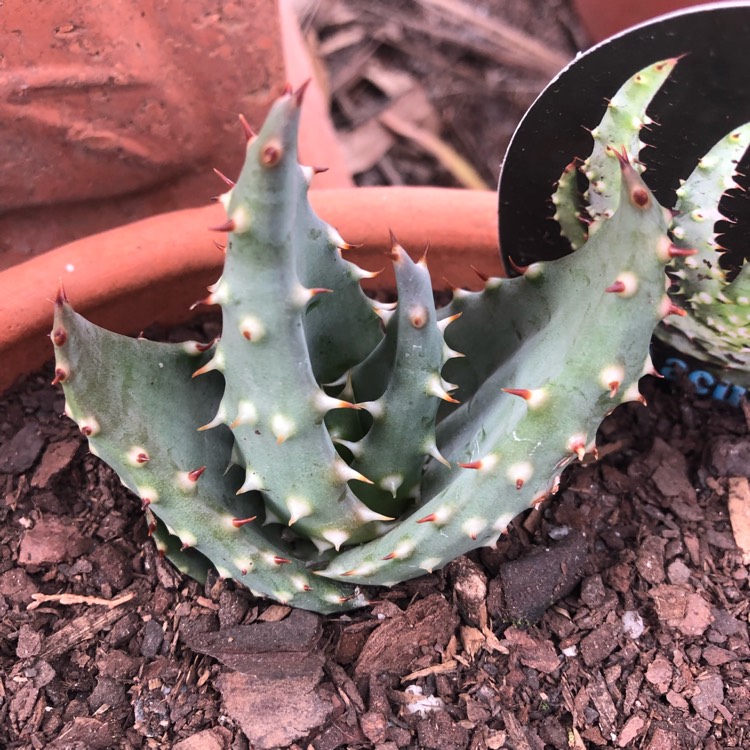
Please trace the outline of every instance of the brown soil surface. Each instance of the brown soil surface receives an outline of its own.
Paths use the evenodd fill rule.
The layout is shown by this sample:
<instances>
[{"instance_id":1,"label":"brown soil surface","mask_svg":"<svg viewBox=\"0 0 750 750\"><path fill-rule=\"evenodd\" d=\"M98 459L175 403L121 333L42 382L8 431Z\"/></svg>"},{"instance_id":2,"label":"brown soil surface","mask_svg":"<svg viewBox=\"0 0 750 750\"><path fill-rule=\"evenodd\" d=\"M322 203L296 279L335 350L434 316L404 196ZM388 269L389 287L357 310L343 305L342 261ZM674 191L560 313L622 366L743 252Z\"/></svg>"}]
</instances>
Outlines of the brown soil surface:
<instances>
[{"instance_id":1,"label":"brown soil surface","mask_svg":"<svg viewBox=\"0 0 750 750\"><path fill-rule=\"evenodd\" d=\"M560 493L541 508L518 518L496 548L471 555L436 573L389 590L372 590L373 606L341 617L322 617L257 600L234 582L211 580L204 587L177 574L153 549L140 506L106 466L89 454L73 423L62 416L63 400L48 369L19 383L0 403L0 719L0 748L175 748L179 750L396 748L558 750L610 747L678 750L747 747L750 722L749 576L730 524L729 504L750 506L750 412L701 399L649 377L642 384L650 406L622 406L601 426L598 461L587 461L566 472ZM438 26L416 3L320 3L319 8L344 15L315 20L323 44L346 28L393 70L402 69L424 84L445 138L489 181L495 178L502 144L533 94L530 74L492 61L474 33L466 44L433 38ZM452 182L453 176L411 141L396 140L360 178L364 181ZM571 54L568 5L550 0L511 21L540 35L563 54ZM333 81L349 66L352 87L339 85L334 94L342 126L352 129L341 92L382 99L344 54L341 38L326 53ZM518 5L496 0L482 4L494 19ZM498 133L490 148L478 125L495 117ZM210 339L217 323L207 322L202 333Z\"/></svg>"},{"instance_id":2,"label":"brown soil surface","mask_svg":"<svg viewBox=\"0 0 750 750\"><path fill-rule=\"evenodd\" d=\"M0 409L0 480L5 488L0 517L0 746L11 748L316 748L432 748L436 749L642 747L652 750L746 747L750 715L750 666L748 572L733 537L728 510L730 499L750 504L748 413L687 395L649 377L642 384L650 404L619 407L600 429L599 460L568 470L559 495L540 509L518 518L496 548L461 558L442 571L388 590L372 590L373 606L342 617L324 617L260 601L231 581L210 580L205 587L179 575L154 550L138 500L124 490L111 470L89 454L73 423L61 415L64 403L48 368L9 391ZM216 333L217 324L209 322L201 335Z\"/></svg>"}]
</instances>

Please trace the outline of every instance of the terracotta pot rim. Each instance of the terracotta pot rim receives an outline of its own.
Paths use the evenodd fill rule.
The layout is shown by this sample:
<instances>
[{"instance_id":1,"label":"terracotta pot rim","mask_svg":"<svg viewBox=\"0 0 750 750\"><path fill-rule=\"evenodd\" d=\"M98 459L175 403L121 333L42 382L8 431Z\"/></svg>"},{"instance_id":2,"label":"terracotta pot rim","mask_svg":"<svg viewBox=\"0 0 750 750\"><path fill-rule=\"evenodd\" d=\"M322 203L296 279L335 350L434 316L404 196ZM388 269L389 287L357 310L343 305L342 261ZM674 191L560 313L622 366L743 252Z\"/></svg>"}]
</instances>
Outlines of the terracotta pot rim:
<instances>
[{"instance_id":1,"label":"terracotta pot rim","mask_svg":"<svg viewBox=\"0 0 750 750\"><path fill-rule=\"evenodd\" d=\"M34 370L52 357L48 336L52 318L52 301L61 280L75 308L101 326L133 335L153 322L173 324L190 317L189 304L206 296L205 286L217 278L224 257L214 245L208 227L221 224L225 217L219 205L158 215L64 245L0 273L0 363L0 392L10 386L20 375ZM367 269L388 269L372 284L394 287L386 254L389 248L389 227L407 249L418 255L430 244L429 262L436 288L481 285L471 266L490 275L503 274L497 246L496 193L487 191L423 187L384 187L380 188L346 188L311 191L310 198L317 213L339 230L348 242L363 246L352 253L352 259ZM213 239L222 240L224 235L214 235Z\"/></svg>"}]
</instances>

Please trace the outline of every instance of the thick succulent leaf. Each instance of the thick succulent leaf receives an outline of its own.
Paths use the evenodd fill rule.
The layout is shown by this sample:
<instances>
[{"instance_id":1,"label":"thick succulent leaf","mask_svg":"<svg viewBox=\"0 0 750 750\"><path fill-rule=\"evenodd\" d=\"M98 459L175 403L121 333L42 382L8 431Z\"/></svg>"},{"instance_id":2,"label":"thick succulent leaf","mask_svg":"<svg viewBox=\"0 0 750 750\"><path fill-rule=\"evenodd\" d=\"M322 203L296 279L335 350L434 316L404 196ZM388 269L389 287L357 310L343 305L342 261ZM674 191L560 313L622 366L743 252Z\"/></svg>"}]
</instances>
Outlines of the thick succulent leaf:
<instances>
[{"instance_id":1,"label":"thick succulent leaf","mask_svg":"<svg viewBox=\"0 0 750 750\"><path fill-rule=\"evenodd\" d=\"M336 231L317 216L307 200L303 197L297 208L302 240L295 247L295 262L300 282L307 288L325 288L331 291L322 295L308 308L304 323L313 372L319 383L332 383L371 353L383 336L379 318L360 286L360 279L369 276L355 265L343 259L341 248L347 247Z\"/></svg>"},{"instance_id":2,"label":"thick succulent leaf","mask_svg":"<svg viewBox=\"0 0 750 750\"><path fill-rule=\"evenodd\" d=\"M335 557L324 574L337 579L387 585L439 567L459 555L484 544L492 544L514 516L543 499L554 488L563 467L593 444L599 423L618 403L638 399L637 382L648 360L648 346L655 325L667 311L669 301L664 294L664 247L669 245L663 211L633 169L624 163L620 209L583 248L562 260L530 266L524 277L509 283L540 292L544 310L528 310L549 320L549 324L532 336L481 385L472 399L449 416L439 427L438 446L447 458L463 463L449 469L435 465L426 481L426 503L383 537Z\"/></svg>"},{"instance_id":3,"label":"thick succulent leaf","mask_svg":"<svg viewBox=\"0 0 750 750\"><path fill-rule=\"evenodd\" d=\"M593 152L583 164L582 169L589 182L589 188L585 195L589 205L587 210L592 220L589 230L589 236L597 230L603 220L613 215L620 201L620 171L615 152L624 149L636 158L644 145L640 137L641 130L652 122L646 113L650 103L677 63L677 57L654 63L634 74L607 103L607 111L600 124L591 131L594 142ZM637 165L638 170L642 172L642 167Z\"/></svg>"},{"instance_id":4,"label":"thick succulent leaf","mask_svg":"<svg viewBox=\"0 0 750 750\"><path fill-rule=\"evenodd\" d=\"M214 422L230 425L245 463L246 478L242 490L262 489L270 510L278 519L295 527L295 531L331 548L371 538L379 532L378 516L357 498L347 483L355 476L338 455L324 422L326 412L341 405L322 390L312 369L305 329L307 305L318 295L337 294L305 286L297 269L305 264L298 258L311 229L305 194L305 177L296 160L296 138L299 115L299 99L291 93L276 102L258 136L249 144L245 164L237 183L225 199L231 230L223 276L213 289L211 300L221 304L224 322L222 337L209 368L222 370L227 385ZM313 311L309 328L317 330ZM313 273L317 264L310 264L305 273ZM324 250L335 255L335 249L325 245ZM304 467L304 482L300 482L300 467Z\"/></svg>"},{"instance_id":5,"label":"thick succulent leaf","mask_svg":"<svg viewBox=\"0 0 750 750\"><path fill-rule=\"evenodd\" d=\"M750 265L746 262L731 281L720 264L722 249L717 239L717 222L724 219L719 207L726 192L737 186L735 180L737 165L750 144L750 122L733 130L718 142L699 162L695 169L679 188L672 231L677 246L689 254L676 256L673 263L677 288L671 293L687 311L687 316L666 321L656 332L657 337L677 350L726 372L726 376L733 382L750 385L750 280Z\"/></svg>"},{"instance_id":6,"label":"thick succulent leaf","mask_svg":"<svg viewBox=\"0 0 750 750\"><path fill-rule=\"evenodd\" d=\"M116 470L124 484L164 523L169 534L207 557L222 576L236 578L258 593L305 608L328 611L361 604L352 588L333 586L315 576L285 548L270 542L262 525L264 509L258 493L236 496L239 482L236 471L224 471L230 462L232 442L229 429L197 430L214 415L222 390L222 380L216 373L193 379L192 374L211 353L201 353L195 344L164 344L124 337L98 328L75 313L63 298L58 299L52 336L55 347L57 378L64 386L66 410L89 440L90 449ZM255 522L240 522L257 515Z\"/></svg>"},{"instance_id":7,"label":"thick succulent leaf","mask_svg":"<svg viewBox=\"0 0 750 750\"><path fill-rule=\"evenodd\" d=\"M706 302L717 299L727 283L726 273L719 264L721 249L717 240L716 223L724 218L719 209L720 201L728 190L737 187L735 180L737 165L750 144L750 122L733 130L719 141L698 163L697 167L678 189L672 231L678 246L697 251L695 255L675 258L674 267L678 273L679 287L676 294L688 301L695 296Z\"/></svg>"},{"instance_id":8,"label":"thick succulent leaf","mask_svg":"<svg viewBox=\"0 0 750 750\"><path fill-rule=\"evenodd\" d=\"M423 465L427 456L436 452L434 428L440 398L450 399L440 375L445 356L443 336L437 318L429 273L425 262L414 263L400 245L394 245L392 252L399 299L398 309L390 322L387 335L395 340L394 363L384 392L376 400L364 405L372 413L372 425L365 438L350 447L355 457L352 466L372 483L355 482L356 493L371 507L387 515L397 516L403 511L408 500L416 499ZM356 399L361 399L355 388Z\"/></svg>"},{"instance_id":9,"label":"thick succulent leaf","mask_svg":"<svg viewBox=\"0 0 750 750\"><path fill-rule=\"evenodd\" d=\"M581 218L583 209L582 198L578 187L576 162L575 160L566 166L558 181L556 189L552 196L552 202L555 207L553 218L559 225L561 235L569 241L572 250L577 250L584 244L587 238L587 229Z\"/></svg>"}]
</instances>

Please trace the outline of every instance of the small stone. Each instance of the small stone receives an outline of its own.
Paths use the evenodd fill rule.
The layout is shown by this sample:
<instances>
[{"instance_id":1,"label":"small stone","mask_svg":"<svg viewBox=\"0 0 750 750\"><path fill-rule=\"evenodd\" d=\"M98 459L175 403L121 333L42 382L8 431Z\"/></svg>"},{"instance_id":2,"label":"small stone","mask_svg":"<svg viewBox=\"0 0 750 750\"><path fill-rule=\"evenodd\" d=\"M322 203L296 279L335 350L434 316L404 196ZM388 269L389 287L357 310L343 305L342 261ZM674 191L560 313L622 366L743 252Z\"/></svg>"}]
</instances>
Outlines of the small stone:
<instances>
[{"instance_id":1,"label":"small stone","mask_svg":"<svg viewBox=\"0 0 750 750\"><path fill-rule=\"evenodd\" d=\"M364 734L369 740L375 744L383 742L385 738L388 725L388 720L381 712L371 711L362 715L360 719L360 726Z\"/></svg>"},{"instance_id":2,"label":"small stone","mask_svg":"<svg viewBox=\"0 0 750 750\"><path fill-rule=\"evenodd\" d=\"M88 552L93 545L93 540L83 535L75 523L54 517L46 517L38 520L32 529L27 530L22 538L18 554L19 562L23 565L34 565L53 564L73 559Z\"/></svg>"},{"instance_id":3,"label":"small stone","mask_svg":"<svg viewBox=\"0 0 750 750\"><path fill-rule=\"evenodd\" d=\"M140 651L141 655L148 658L152 658L158 654L164 635L162 627L158 622L152 619L145 623L143 631L143 639Z\"/></svg>"},{"instance_id":4,"label":"small stone","mask_svg":"<svg viewBox=\"0 0 750 750\"><path fill-rule=\"evenodd\" d=\"M80 446L79 441L67 440L53 443L48 446L43 455L42 459L31 480L31 486L37 488L44 488L61 472L69 466Z\"/></svg>"},{"instance_id":5,"label":"small stone","mask_svg":"<svg viewBox=\"0 0 750 750\"><path fill-rule=\"evenodd\" d=\"M449 564L446 569L452 582L457 605L467 623L480 628L486 620L487 577L482 569L468 558L463 556Z\"/></svg>"},{"instance_id":6,"label":"small stone","mask_svg":"<svg viewBox=\"0 0 750 750\"><path fill-rule=\"evenodd\" d=\"M664 560L664 553L666 545L666 541L659 537L652 536L646 538L640 546L637 553L636 568L643 579L650 583L655 584L663 583L665 579Z\"/></svg>"},{"instance_id":7,"label":"small stone","mask_svg":"<svg viewBox=\"0 0 750 750\"><path fill-rule=\"evenodd\" d=\"M701 636L713 621L710 605L696 592L686 585L678 585L662 584L651 589L651 594L659 620L687 636Z\"/></svg>"},{"instance_id":8,"label":"small stone","mask_svg":"<svg viewBox=\"0 0 750 750\"><path fill-rule=\"evenodd\" d=\"M29 576L22 570L18 568L17 567L0 574L0 594L8 598L12 603L21 604L29 604L32 600L32 594L37 592L37 587Z\"/></svg>"},{"instance_id":9,"label":"small stone","mask_svg":"<svg viewBox=\"0 0 750 750\"><path fill-rule=\"evenodd\" d=\"M620 732L618 739L618 747L624 748L637 737L638 737L644 726L645 722L640 716L634 715L628 719Z\"/></svg>"},{"instance_id":10,"label":"small stone","mask_svg":"<svg viewBox=\"0 0 750 750\"><path fill-rule=\"evenodd\" d=\"M684 746L678 734L660 727L656 727L650 741L645 750L681 750Z\"/></svg>"},{"instance_id":11,"label":"small stone","mask_svg":"<svg viewBox=\"0 0 750 750\"><path fill-rule=\"evenodd\" d=\"M671 562L667 569L667 575L668 579L671 584L685 584L689 583L691 572L687 565L680 559Z\"/></svg>"},{"instance_id":12,"label":"small stone","mask_svg":"<svg viewBox=\"0 0 750 750\"><path fill-rule=\"evenodd\" d=\"M700 716L708 721L713 721L717 706L722 705L724 698L724 684L719 674L707 674L698 677L695 682L695 692L690 701L694 709Z\"/></svg>"},{"instance_id":13,"label":"small stone","mask_svg":"<svg viewBox=\"0 0 750 750\"><path fill-rule=\"evenodd\" d=\"M585 663L589 668L599 664L618 648L619 644L619 637L622 631L620 624L613 624L605 623L593 631L582 640L580 644L581 653Z\"/></svg>"},{"instance_id":14,"label":"small stone","mask_svg":"<svg viewBox=\"0 0 750 750\"><path fill-rule=\"evenodd\" d=\"M542 638L534 638L528 633L511 626L505 632L503 640L515 649L521 663L528 667L547 674L554 672L561 666L561 661L552 642Z\"/></svg>"},{"instance_id":15,"label":"small stone","mask_svg":"<svg viewBox=\"0 0 750 750\"><path fill-rule=\"evenodd\" d=\"M127 704L128 699L123 686L111 678L102 676L97 679L96 686L89 696L88 701L89 706L92 712L96 712L101 706L115 706Z\"/></svg>"},{"instance_id":16,"label":"small stone","mask_svg":"<svg viewBox=\"0 0 750 750\"><path fill-rule=\"evenodd\" d=\"M16 653L17 657L22 658L26 658L36 656L40 653L42 640L41 634L37 631L27 624L23 624L20 628L17 642Z\"/></svg>"},{"instance_id":17,"label":"small stone","mask_svg":"<svg viewBox=\"0 0 750 750\"><path fill-rule=\"evenodd\" d=\"M37 424L29 423L23 427L7 442L0 447L0 473L13 474L17 475L29 470L34 465L44 446L45 440L40 433Z\"/></svg>"},{"instance_id":18,"label":"small stone","mask_svg":"<svg viewBox=\"0 0 750 750\"><path fill-rule=\"evenodd\" d=\"M676 708L684 711L688 709L689 707L688 701L684 697L684 696L678 693L673 690L669 690L666 694L666 698L669 704Z\"/></svg>"},{"instance_id":19,"label":"small stone","mask_svg":"<svg viewBox=\"0 0 750 750\"><path fill-rule=\"evenodd\" d=\"M718 666L737 659L737 655L733 651L713 645L710 645L703 649L702 656L706 663L712 666Z\"/></svg>"},{"instance_id":20,"label":"small stone","mask_svg":"<svg viewBox=\"0 0 750 750\"><path fill-rule=\"evenodd\" d=\"M641 636L645 629L644 621L639 613L634 610L628 610L623 613L622 624L624 633L630 638L635 640Z\"/></svg>"},{"instance_id":21,"label":"small stone","mask_svg":"<svg viewBox=\"0 0 750 750\"><path fill-rule=\"evenodd\" d=\"M278 679L271 676L258 677L238 672L224 672L213 682L222 694L223 709L241 728L253 747L263 750L287 746L292 742L304 736L312 729L323 725L332 711L330 700L317 691L317 685L322 675L322 667L317 673L298 677L285 677L280 670Z\"/></svg>"},{"instance_id":22,"label":"small stone","mask_svg":"<svg viewBox=\"0 0 750 750\"><path fill-rule=\"evenodd\" d=\"M750 437L728 436L720 436L710 442L707 449L708 459L708 464L715 474L719 476L730 476L750 478Z\"/></svg>"},{"instance_id":23,"label":"small stone","mask_svg":"<svg viewBox=\"0 0 750 750\"><path fill-rule=\"evenodd\" d=\"M647 681L651 683L659 694L664 694L669 688L672 678L672 666L663 655L657 655L648 667L645 676Z\"/></svg>"},{"instance_id":24,"label":"small stone","mask_svg":"<svg viewBox=\"0 0 750 750\"><path fill-rule=\"evenodd\" d=\"M216 727L201 731L173 745L173 750L225 750L231 741L232 737L232 733L227 729L223 727Z\"/></svg>"},{"instance_id":25,"label":"small stone","mask_svg":"<svg viewBox=\"0 0 750 750\"><path fill-rule=\"evenodd\" d=\"M172 746L172 750L224 750L229 747L229 744L232 740L232 733L223 727L215 727L212 729L206 729L176 743Z\"/></svg>"}]
</instances>

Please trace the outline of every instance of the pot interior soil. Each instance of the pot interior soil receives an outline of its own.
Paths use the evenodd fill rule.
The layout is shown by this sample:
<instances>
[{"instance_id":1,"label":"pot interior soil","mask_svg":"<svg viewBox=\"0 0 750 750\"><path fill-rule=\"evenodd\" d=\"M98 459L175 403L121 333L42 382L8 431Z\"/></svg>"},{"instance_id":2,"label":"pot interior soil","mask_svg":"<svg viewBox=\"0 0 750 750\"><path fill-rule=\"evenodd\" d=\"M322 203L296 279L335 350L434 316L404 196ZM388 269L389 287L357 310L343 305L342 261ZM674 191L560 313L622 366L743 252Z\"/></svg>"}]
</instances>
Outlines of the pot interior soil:
<instances>
[{"instance_id":1,"label":"pot interior soil","mask_svg":"<svg viewBox=\"0 0 750 750\"><path fill-rule=\"evenodd\" d=\"M650 405L620 407L600 428L600 459L566 471L561 492L539 511L520 516L498 545L452 563L446 569L388 590L371 590L372 606L341 617L324 617L260 601L235 583L211 578L204 587L176 573L154 550L139 503L106 466L89 454L73 423L61 415L64 403L49 366L9 391L0 408L0 478L5 490L0 509L0 744L9 748L142 748L352 747L497 748L644 747L649 749L742 747L750 718L750 646L748 640L748 571L734 540L727 509L730 496L750 504L749 412L700 400L651 377L642 382ZM218 333L218 320L203 320L198 336L209 338ZM195 338L196 332L183 327L169 338Z\"/></svg>"}]
</instances>

